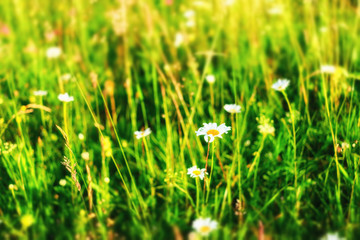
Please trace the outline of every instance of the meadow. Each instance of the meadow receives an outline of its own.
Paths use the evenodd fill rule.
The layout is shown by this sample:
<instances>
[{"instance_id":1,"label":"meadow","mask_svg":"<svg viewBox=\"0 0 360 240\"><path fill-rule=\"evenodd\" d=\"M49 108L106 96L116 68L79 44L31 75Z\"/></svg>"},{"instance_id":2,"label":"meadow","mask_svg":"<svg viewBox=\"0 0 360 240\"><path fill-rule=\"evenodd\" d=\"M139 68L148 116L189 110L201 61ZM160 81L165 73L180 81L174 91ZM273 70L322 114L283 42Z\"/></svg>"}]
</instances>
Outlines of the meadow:
<instances>
[{"instance_id":1,"label":"meadow","mask_svg":"<svg viewBox=\"0 0 360 240\"><path fill-rule=\"evenodd\" d=\"M359 131L360 49L359 33L360 1L352 0L79 0L53 1L49 0L0 0L0 239L260 239L360 239Z\"/></svg>"}]
</instances>

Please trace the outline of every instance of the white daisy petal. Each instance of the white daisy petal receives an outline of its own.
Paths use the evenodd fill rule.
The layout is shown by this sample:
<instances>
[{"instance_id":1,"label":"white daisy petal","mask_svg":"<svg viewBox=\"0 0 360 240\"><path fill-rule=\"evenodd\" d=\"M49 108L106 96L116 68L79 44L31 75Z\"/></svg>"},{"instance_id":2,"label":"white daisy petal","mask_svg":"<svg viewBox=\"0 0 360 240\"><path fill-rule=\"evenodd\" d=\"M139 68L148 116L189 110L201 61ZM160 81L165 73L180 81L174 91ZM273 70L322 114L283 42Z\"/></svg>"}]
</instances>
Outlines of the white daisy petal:
<instances>
[{"instance_id":1,"label":"white daisy petal","mask_svg":"<svg viewBox=\"0 0 360 240\"><path fill-rule=\"evenodd\" d=\"M32 93L36 96L44 96L48 94L48 92L43 90L37 90L39 91L35 91Z\"/></svg>"},{"instance_id":2,"label":"white daisy petal","mask_svg":"<svg viewBox=\"0 0 360 240\"><path fill-rule=\"evenodd\" d=\"M211 232L217 228L217 223L215 220L211 220L211 218L198 218L193 222L192 226L196 231L198 233L203 236L208 236Z\"/></svg>"},{"instance_id":3,"label":"white daisy petal","mask_svg":"<svg viewBox=\"0 0 360 240\"><path fill-rule=\"evenodd\" d=\"M279 91L283 91L289 86L290 82L289 80L285 79L278 79L278 81L273 84L272 87L274 90Z\"/></svg>"},{"instance_id":4,"label":"white daisy petal","mask_svg":"<svg viewBox=\"0 0 360 240\"><path fill-rule=\"evenodd\" d=\"M147 130L141 131L135 131L134 134L138 140L139 139L145 137L151 134L151 129L149 128L145 129Z\"/></svg>"},{"instance_id":5,"label":"white daisy petal","mask_svg":"<svg viewBox=\"0 0 360 240\"><path fill-rule=\"evenodd\" d=\"M69 94L67 93L63 94L59 94L58 96L58 99L63 102L70 102L74 101L74 97L73 96L69 96Z\"/></svg>"},{"instance_id":6,"label":"white daisy petal","mask_svg":"<svg viewBox=\"0 0 360 240\"><path fill-rule=\"evenodd\" d=\"M225 104L224 107L225 110L230 113L240 113L241 111L241 106L234 104Z\"/></svg>"}]
</instances>

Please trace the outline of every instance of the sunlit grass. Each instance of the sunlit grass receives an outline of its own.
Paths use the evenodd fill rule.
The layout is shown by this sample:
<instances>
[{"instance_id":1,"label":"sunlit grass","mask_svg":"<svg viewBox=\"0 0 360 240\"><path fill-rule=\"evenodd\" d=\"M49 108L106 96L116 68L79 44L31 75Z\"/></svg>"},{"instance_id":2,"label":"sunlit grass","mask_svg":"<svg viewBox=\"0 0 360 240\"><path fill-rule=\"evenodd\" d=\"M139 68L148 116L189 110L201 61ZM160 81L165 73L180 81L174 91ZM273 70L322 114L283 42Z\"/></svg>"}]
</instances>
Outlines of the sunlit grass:
<instances>
[{"instance_id":1,"label":"sunlit grass","mask_svg":"<svg viewBox=\"0 0 360 240\"><path fill-rule=\"evenodd\" d=\"M359 113L359 2L347 0L308 0L300 1L280 0L232 1L118 0L34 1L4 0L0 2L0 192L0 239L195 239L205 237L216 239L316 239L329 234L356 240L360 237L359 143L360 118Z\"/></svg>"}]
</instances>

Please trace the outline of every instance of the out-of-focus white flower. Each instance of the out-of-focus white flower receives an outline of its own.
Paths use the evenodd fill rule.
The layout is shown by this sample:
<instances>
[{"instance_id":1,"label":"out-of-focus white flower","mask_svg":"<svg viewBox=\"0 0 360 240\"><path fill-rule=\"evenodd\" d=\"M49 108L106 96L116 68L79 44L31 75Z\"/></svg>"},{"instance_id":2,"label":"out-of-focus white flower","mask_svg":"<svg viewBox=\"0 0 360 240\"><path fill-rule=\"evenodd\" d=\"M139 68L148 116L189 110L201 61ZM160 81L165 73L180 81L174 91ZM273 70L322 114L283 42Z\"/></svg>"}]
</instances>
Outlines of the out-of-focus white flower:
<instances>
[{"instance_id":1,"label":"out-of-focus white flower","mask_svg":"<svg viewBox=\"0 0 360 240\"><path fill-rule=\"evenodd\" d=\"M104 182L108 184L110 182L110 178L109 177L105 177L104 180Z\"/></svg>"},{"instance_id":2,"label":"out-of-focus white flower","mask_svg":"<svg viewBox=\"0 0 360 240\"><path fill-rule=\"evenodd\" d=\"M197 135L198 136L204 135L204 138L206 142L213 142L216 136L217 137L222 138L222 134L227 134L227 132L231 130L231 127L226 126L225 123L221 124L222 125L217 126L217 123L203 123L203 127L200 127L197 132L196 130L195 132Z\"/></svg>"},{"instance_id":3,"label":"out-of-focus white flower","mask_svg":"<svg viewBox=\"0 0 360 240\"><path fill-rule=\"evenodd\" d=\"M262 116L259 117L261 118L257 118L258 124L259 122L258 128L260 133L264 135L266 135L271 134L269 135L274 135L275 131L275 128L273 126L273 122L269 119L262 115Z\"/></svg>"},{"instance_id":4,"label":"out-of-focus white flower","mask_svg":"<svg viewBox=\"0 0 360 240\"><path fill-rule=\"evenodd\" d=\"M240 113L241 111L241 106L234 104L227 104L223 106L225 107L224 108L227 112L232 113Z\"/></svg>"},{"instance_id":5,"label":"out-of-focus white flower","mask_svg":"<svg viewBox=\"0 0 360 240\"><path fill-rule=\"evenodd\" d=\"M59 185L64 187L66 185L67 181L65 179L62 179L59 181Z\"/></svg>"},{"instance_id":6,"label":"out-of-focus white flower","mask_svg":"<svg viewBox=\"0 0 360 240\"><path fill-rule=\"evenodd\" d=\"M278 81L273 84L272 87L274 90L279 91L284 91L289 85L290 81L287 79L278 79Z\"/></svg>"},{"instance_id":7,"label":"out-of-focus white flower","mask_svg":"<svg viewBox=\"0 0 360 240\"><path fill-rule=\"evenodd\" d=\"M205 168L201 169L196 166L192 166L194 167L188 168L188 170L187 174L191 176L189 177L195 178L199 177L202 181L203 179L207 173L206 174L206 170Z\"/></svg>"},{"instance_id":8,"label":"out-of-focus white flower","mask_svg":"<svg viewBox=\"0 0 360 240\"><path fill-rule=\"evenodd\" d=\"M321 65L320 70L322 73L333 74L336 72L336 67L332 65Z\"/></svg>"},{"instance_id":9,"label":"out-of-focus white flower","mask_svg":"<svg viewBox=\"0 0 360 240\"><path fill-rule=\"evenodd\" d=\"M47 58L50 59L54 59L60 57L62 53L62 49L59 47L51 47L47 49L46 54Z\"/></svg>"},{"instance_id":10,"label":"out-of-focus white flower","mask_svg":"<svg viewBox=\"0 0 360 240\"><path fill-rule=\"evenodd\" d=\"M206 80L209 84L213 84L215 81L216 80L214 75L207 75L205 79L206 79Z\"/></svg>"},{"instance_id":11,"label":"out-of-focus white flower","mask_svg":"<svg viewBox=\"0 0 360 240\"><path fill-rule=\"evenodd\" d=\"M180 33L176 33L175 38L174 45L177 49L179 47L183 44L184 40L184 36L183 34L179 32Z\"/></svg>"},{"instance_id":12,"label":"out-of-focus white flower","mask_svg":"<svg viewBox=\"0 0 360 240\"><path fill-rule=\"evenodd\" d=\"M0 149L0 155L4 154L8 154L10 153L17 148L17 144L12 144L14 143L8 142L2 143L0 139L0 145L1 143L3 147L4 148Z\"/></svg>"},{"instance_id":13,"label":"out-of-focus white flower","mask_svg":"<svg viewBox=\"0 0 360 240\"><path fill-rule=\"evenodd\" d=\"M328 31L328 27L324 26L321 26L323 27L319 27L321 28L319 29L321 33L329 32Z\"/></svg>"},{"instance_id":14,"label":"out-of-focus white flower","mask_svg":"<svg viewBox=\"0 0 360 240\"><path fill-rule=\"evenodd\" d=\"M138 131L134 132L135 135L137 139L139 139L147 136L151 134L151 130L152 129L148 128L144 131Z\"/></svg>"},{"instance_id":15,"label":"out-of-focus white flower","mask_svg":"<svg viewBox=\"0 0 360 240\"><path fill-rule=\"evenodd\" d=\"M271 15L281 15L283 12L283 6L281 5L276 5L272 7L267 10L267 13Z\"/></svg>"},{"instance_id":16,"label":"out-of-focus white flower","mask_svg":"<svg viewBox=\"0 0 360 240\"><path fill-rule=\"evenodd\" d=\"M192 27L196 26L195 25L195 11L193 10L188 10L184 12L184 16L186 19L186 26L191 28Z\"/></svg>"},{"instance_id":17,"label":"out-of-focus white flower","mask_svg":"<svg viewBox=\"0 0 360 240\"><path fill-rule=\"evenodd\" d=\"M224 3L225 6L232 6L235 2L235 0L225 0Z\"/></svg>"},{"instance_id":18,"label":"out-of-focus white flower","mask_svg":"<svg viewBox=\"0 0 360 240\"><path fill-rule=\"evenodd\" d=\"M17 186L14 184L9 184L9 188L8 186L9 190L14 191L14 190L18 190Z\"/></svg>"},{"instance_id":19,"label":"out-of-focus white flower","mask_svg":"<svg viewBox=\"0 0 360 240\"><path fill-rule=\"evenodd\" d=\"M250 146L251 142L250 140L246 140L244 144L245 148L246 147Z\"/></svg>"},{"instance_id":20,"label":"out-of-focus white flower","mask_svg":"<svg viewBox=\"0 0 360 240\"><path fill-rule=\"evenodd\" d=\"M79 140L83 141L85 138L85 136L81 133L79 133L78 136Z\"/></svg>"},{"instance_id":21,"label":"out-of-focus white flower","mask_svg":"<svg viewBox=\"0 0 360 240\"><path fill-rule=\"evenodd\" d=\"M211 220L211 218L198 218L193 222L192 226L196 231L198 233L203 236L207 236L211 233L210 232L216 229L218 224L215 220Z\"/></svg>"},{"instance_id":22,"label":"out-of-focus white flower","mask_svg":"<svg viewBox=\"0 0 360 240\"><path fill-rule=\"evenodd\" d=\"M320 240L345 240L345 238L338 236L340 235L336 232L334 233L328 233L321 238Z\"/></svg>"},{"instance_id":23,"label":"out-of-focus white flower","mask_svg":"<svg viewBox=\"0 0 360 240\"><path fill-rule=\"evenodd\" d=\"M194 27L196 25L195 20L191 19L192 20L188 20L186 23L186 26L190 28Z\"/></svg>"},{"instance_id":24,"label":"out-of-focus white flower","mask_svg":"<svg viewBox=\"0 0 360 240\"><path fill-rule=\"evenodd\" d=\"M350 144L346 142L342 142L341 147L343 150L350 149Z\"/></svg>"},{"instance_id":25,"label":"out-of-focus white flower","mask_svg":"<svg viewBox=\"0 0 360 240\"><path fill-rule=\"evenodd\" d=\"M68 73L67 74L63 74L60 78L60 80L65 82L69 81L72 77L72 75Z\"/></svg>"},{"instance_id":26,"label":"out-of-focus white flower","mask_svg":"<svg viewBox=\"0 0 360 240\"><path fill-rule=\"evenodd\" d=\"M184 13L184 17L188 19L191 18L195 17L195 11L190 9L190 10L185 11Z\"/></svg>"},{"instance_id":27,"label":"out-of-focus white flower","mask_svg":"<svg viewBox=\"0 0 360 240\"><path fill-rule=\"evenodd\" d=\"M44 90L36 90L38 91L34 91L33 94L36 96L44 96L48 94L48 92Z\"/></svg>"},{"instance_id":28,"label":"out-of-focus white flower","mask_svg":"<svg viewBox=\"0 0 360 240\"><path fill-rule=\"evenodd\" d=\"M89 152L82 152L81 155L82 158L87 161L90 159L90 155Z\"/></svg>"},{"instance_id":29,"label":"out-of-focus white flower","mask_svg":"<svg viewBox=\"0 0 360 240\"><path fill-rule=\"evenodd\" d=\"M74 101L74 97L73 96L69 96L69 94L67 93L63 94L59 94L58 96L58 99L63 102L69 102Z\"/></svg>"}]
</instances>

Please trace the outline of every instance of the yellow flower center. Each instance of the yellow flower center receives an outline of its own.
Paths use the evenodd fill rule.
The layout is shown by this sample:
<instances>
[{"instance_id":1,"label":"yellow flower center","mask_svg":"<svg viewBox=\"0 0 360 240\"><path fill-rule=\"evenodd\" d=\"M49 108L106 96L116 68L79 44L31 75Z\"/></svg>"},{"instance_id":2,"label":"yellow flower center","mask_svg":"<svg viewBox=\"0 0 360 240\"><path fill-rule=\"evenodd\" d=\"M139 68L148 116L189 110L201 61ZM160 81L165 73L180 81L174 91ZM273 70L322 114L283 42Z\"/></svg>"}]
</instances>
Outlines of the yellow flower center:
<instances>
[{"instance_id":1,"label":"yellow flower center","mask_svg":"<svg viewBox=\"0 0 360 240\"><path fill-rule=\"evenodd\" d=\"M198 175L197 176L201 174L201 171L199 170L194 170L193 173L194 175Z\"/></svg>"},{"instance_id":2,"label":"yellow flower center","mask_svg":"<svg viewBox=\"0 0 360 240\"><path fill-rule=\"evenodd\" d=\"M205 233L206 233L210 231L210 227L208 226L203 226L200 228L200 232Z\"/></svg>"},{"instance_id":3,"label":"yellow flower center","mask_svg":"<svg viewBox=\"0 0 360 240\"><path fill-rule=\"evenodd\" d=\"M219 133L219 131L215 129L212 129L208 131L207 134L207 135L211 135L210 134L214 136L218 135Z\"/></svg>"}]
</instances>

